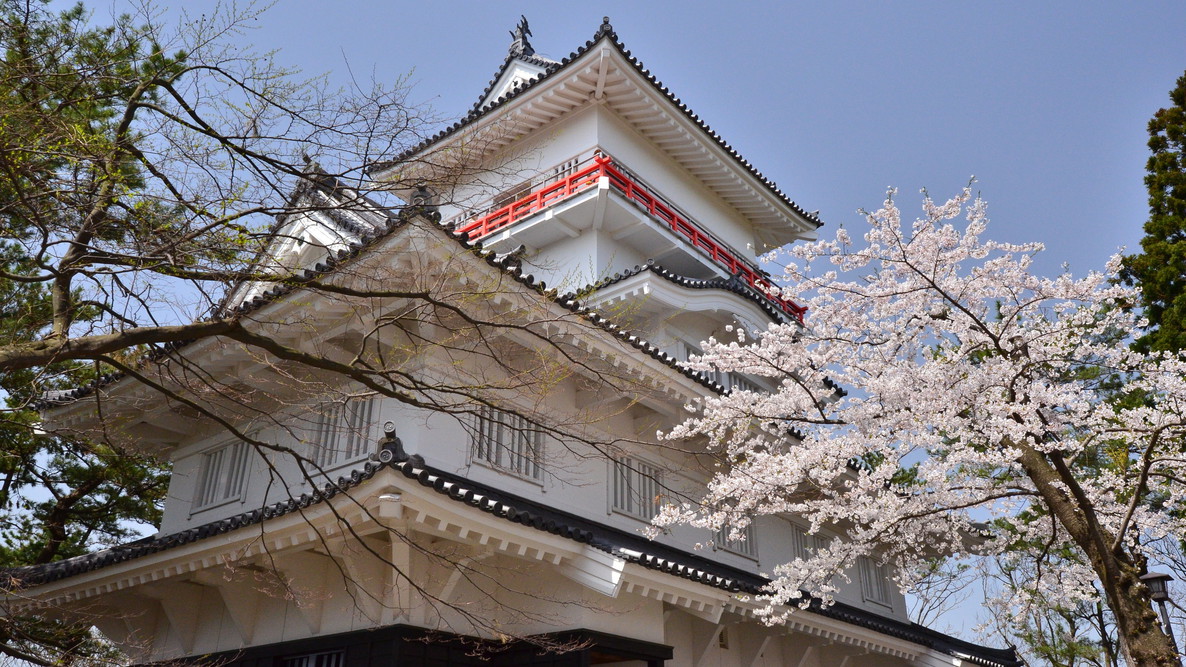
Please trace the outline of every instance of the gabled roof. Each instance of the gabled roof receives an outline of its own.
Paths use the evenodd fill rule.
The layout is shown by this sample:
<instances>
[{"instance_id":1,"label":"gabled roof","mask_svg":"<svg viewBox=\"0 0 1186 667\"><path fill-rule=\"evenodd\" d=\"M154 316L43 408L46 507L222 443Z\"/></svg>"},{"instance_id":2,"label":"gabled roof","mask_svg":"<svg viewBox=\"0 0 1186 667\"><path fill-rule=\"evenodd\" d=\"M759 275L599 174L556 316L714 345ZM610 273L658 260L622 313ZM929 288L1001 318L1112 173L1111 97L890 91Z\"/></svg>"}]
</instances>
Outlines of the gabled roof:
<instances>
[{"instance_id":1,"label":"gabled roof","mask_svg":"<svg viewBox=\"0 0 1186 667\"><path fill-rule=\"evenodd\" d=\"M813 229L822 225L817 213L804 210L738 152L664 85L623 45L606 17L593 38L556 64L529 55L525 61L535 63L546 70L536 78L522 83L493 101L487 99L507 70L521 56L509 55L475 105L463 118L412 148L391 159L375 162L366 168L366 172L380 178L384 171L396 167L430 151L434 146L447 142L463 130L478 126L495 114L509 109L549 83L570 75L578 75L577 62L603 44L619 55L628 70L658 97L663 100L672 114L690 123L705 143L716 148L725 159L751 180L755 192L763 191L769 199L785 209L805 229ZM732 197L731 203L738 207L739 197ZM730 202L731 197L726 193L721 197ZM695 175L697 168L686 166Z\"/></svg>"},{"instance_id":2,"label":"gabled roof","mask_svg":"<svg viewBox=\"0 0 1186 667\"><path fill-rule=\"evenodd\" d=\"M505 492L429 466L418 454L398 461L394 455L380 457L387 462L369 461L315 491L169 535L150 537L99 552L42 565L0 570L0 575L24 588L50 583L195 542L306 509L354 489L387 467L447 498L500 519L582 543L641 566L732 593L759 595L769 579L603 524ZM989 667L1017 667L1020 663L1012 650L984 647L918 625L888 618L839 602L826 607L813 600L809 611L927 647ZM391 454L399 447L391 442L384 453Z\"/></svg>"},{"instance_id":3,"label":"gabled roof","mask_svg":"<svg viewBox=\"0 0 1186 667\"><path fill-rule=\"evenodd\" d=\"M309 161L305 174L288 199L288 208L296 207L298 213L314 212L323 214L329 222L344 231L358 237L375 236L384 230L392 216L391 211L357 190L324 171L316 162ZM277 217L271 231L276 232L283 227L291 213L284 213Z\"/></svg>"}]
</instances>

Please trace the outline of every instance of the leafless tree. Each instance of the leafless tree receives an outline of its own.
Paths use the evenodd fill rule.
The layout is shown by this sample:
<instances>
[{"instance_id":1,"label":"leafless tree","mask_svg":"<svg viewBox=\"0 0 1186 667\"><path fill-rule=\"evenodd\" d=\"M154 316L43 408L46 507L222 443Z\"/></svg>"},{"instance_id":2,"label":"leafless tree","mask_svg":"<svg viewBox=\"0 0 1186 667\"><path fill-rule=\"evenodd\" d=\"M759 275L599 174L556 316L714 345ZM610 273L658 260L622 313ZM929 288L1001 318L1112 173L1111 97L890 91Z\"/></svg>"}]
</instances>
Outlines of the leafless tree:
<instances>
[{"instance_id":1,"label":"leafless tree","mask_svg":"<svg viewBox=\"0 0 1186 667\"><path fill-rule=\"evenodd\" d=\"M218 428L251 445L268 461L285 460L301 472L296 478L272 469L276 487L320 479L324 462L291 445L327 414L375 396L471 423L484 408L517 415L516 429L541 430L588 455L607 455L618 443L596 434L595 422L629 408L654 386L582 345L582 329L629 347L519 274L513 259L486 256L440 228L431 206L405 202L429 173L444 197L451 181L477 178L457 157L421 153L381 183L370 182L362 167L420 144L435 126L427 112L410 104L403 84L334 91L323 79L303 80L270 57L244 53L237 37L258 12L218 10L171 31L148 12L94 29L80 7L57 14L39 0L2 0L0 30L7 49L0 72L0 383L9 404L0 415L6 445L0 475L4 567L42 564L122 541L158 517L167 485L167 466L150 455L161 434L137 416L167 409L193 432ZM41 665L104 657L108 648L92 637L84 610L65 621L7 615L0 624L0 652ZM423 546L392 530L382 538L388 551L373 549L374 535L358 533L345 515L371 511L360 504L330 508L353 541L391 568L390 545L400 541L437 559L492 596L513 585L456 549ZM548 389L575 376L613 398L580 415L552 413L543 399ZM35 412L47 405L94 415L44 432ZM451 610L468 632L495 634L479 607ZM241 567L235 576L264 576L260 588L293 591L297 585L274 568L266 576ZM441 593L399 574L430 607L450 605ZM308 236L296 222L323 219L338 237ZM472 170L514 170L514 163L472 166ZM434 373L425 361L444 362L449 374ZM258 437L266 426L290 437ZM49 500L29 493L36 486L49 490ZM323 535L325 549L341 548Z\"/></svg>"}]
</instances>

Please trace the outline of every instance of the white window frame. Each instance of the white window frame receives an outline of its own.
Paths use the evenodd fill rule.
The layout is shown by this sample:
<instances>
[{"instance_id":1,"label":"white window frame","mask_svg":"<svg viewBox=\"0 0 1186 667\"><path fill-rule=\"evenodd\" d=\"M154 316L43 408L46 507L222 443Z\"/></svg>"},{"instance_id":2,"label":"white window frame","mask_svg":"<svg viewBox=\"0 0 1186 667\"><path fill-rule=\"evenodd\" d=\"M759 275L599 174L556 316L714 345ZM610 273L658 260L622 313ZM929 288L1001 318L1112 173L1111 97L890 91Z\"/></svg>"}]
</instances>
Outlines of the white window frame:
<instances>
[{"instance_id":1,"label":"white window frame","mask_svg":"<svg viewBox=\"0 0 1186 667\"><path fill-rule=\"evenodd\" d=\"M470 460L542 485L543 475L544 431L524 417L488 406L480 406L476 414Z\"/></svg>"},{"instance_id":2,"label":"white window frame","mask_svg":"<svg viewBox=\"0 0 1186 667\"><path fill-rule=\"evenodd\" d=\"M714 532L713 544L718 549L755 560L759 559L754 524L752 520L742 531L744 539L734 540L728 539L733 527L726 525Z\"/></svg>"},{"instance_id":3,"label":"white window frame","mask_svg":"<svg viewBox=\"0 0 1186 667\"><path fill-rule=\"evenodd\" d=\"M885 564L880 564L868 557L861 557L857 560L863 601L869 602L887 607L892 607L889 586L889 567Z\"/></svg>"},{"instance_id":4,"label":"white window frame","mask_svg":"<svg viewBox=\"0 0 1186 667\"><path fill-rule=\"evenodd\" d=\"M720 371L698 371L710 379L715 381L730 392L734 387L760 392L764 391L758 384L737 374ZM675 355L676 360L683 364L689 363L692 356L704 356L703 352L700 346L680 337L676 342Z\"/></svg>"},{"instance_id":5,"label":"white window frame","mask_svg":"<svg viewBox=\"0 0 1186 667\"><path fill-rule=\"evenodd\" d=\"M245 441L236 441L218 445L200 453L198 471L191 512L197 512L244 499L248 476L247 471L250 458L251 446Z\"/></svg>"},{"instance_id":6,"label":"white window frame","mask_svg":"<svg viewBox=\"0 0 1186 667\"><path fill-rule=\"evenodd\" d=\"M821 534L813 535L809 535L805 529L793 522L788 521L791 531L792 548L795 555L805 561L811 558L819 550L827 547L830 539Z\"/></svg>"},{"instance_id":7,"label":"white window frame","mask_svg":"<svg viewBox=\"0 0 1186 667\"><path fill-rule=\"evenodd\" d=\"M661 501L663 486L662 482L663 474L659 467L636 457L622 455L610 459L608 469L608 503L610 513L620 513L641 520L649 522L657 515Z\"/></svg>"},{"instance_id":8,"label":"white window frame","mask_svg":"<svg viewBox=\"0 0 1186 667\"><path fill-rule=\"evenodd\" d=\"M376 417L378 402L373 396L323 404L319 407L317 421L309 447L309 460L321 470L329 470L367 458L377 447L377 422Z\"/></svg>"}]
</instances>

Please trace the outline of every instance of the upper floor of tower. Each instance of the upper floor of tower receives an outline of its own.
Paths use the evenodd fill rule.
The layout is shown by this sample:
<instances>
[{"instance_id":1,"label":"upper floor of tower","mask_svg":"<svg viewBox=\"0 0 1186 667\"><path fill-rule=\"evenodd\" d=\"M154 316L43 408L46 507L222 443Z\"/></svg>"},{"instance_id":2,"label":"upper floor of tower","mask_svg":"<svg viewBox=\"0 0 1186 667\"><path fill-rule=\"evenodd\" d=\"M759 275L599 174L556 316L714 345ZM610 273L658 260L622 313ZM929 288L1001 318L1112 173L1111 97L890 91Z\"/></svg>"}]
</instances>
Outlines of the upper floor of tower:
<instances>
[{"instance_id":1,"label":"upper floor of tower","mask_svg":"<svg viewBox=\"0 0 1186 667\"><path fill-rule=\"evenodd\" d=\"M681 310L713 289L719 298L733 301L743 320L802 319L803 309L777 290L758 262L763 253L798 240L813 239L820 220L790 199L674 95L625 49L606 18L591 40L559 62L537 54L530 42L531 33L525 18L515 27L507 57L466 117L411 150L368 168L373 179L407 185L396 186L405 200L430 198L448 225L490 249L515 254L525 267L559 291L578 293L600 303L602 289L625 295L633 283L655 282L655 276L669 277L670 288L687 292L670 300L669 309ZM653 302L658 288L639 287Z\"/></svg>"}]
</instances>

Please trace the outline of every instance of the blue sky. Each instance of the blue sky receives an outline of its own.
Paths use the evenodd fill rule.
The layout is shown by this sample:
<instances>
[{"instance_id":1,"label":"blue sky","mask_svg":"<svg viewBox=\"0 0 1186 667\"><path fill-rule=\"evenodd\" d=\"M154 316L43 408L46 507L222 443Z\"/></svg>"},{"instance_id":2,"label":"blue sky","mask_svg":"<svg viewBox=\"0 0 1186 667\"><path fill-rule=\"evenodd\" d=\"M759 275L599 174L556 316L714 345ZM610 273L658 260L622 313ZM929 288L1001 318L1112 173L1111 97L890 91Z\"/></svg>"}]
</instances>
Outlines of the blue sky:
<instances>
[{"instance_id":1,"label":"blue sky","mask_svg":"<svg viewBox=\"0 0 1186 667\"><path fill-rule=\"evenodd\" d=\"M988 236L1003 241L1044 241L1049 249L1037 269L1050 274L1067 262L1076 274L1098 267L1121 245L1137 247L1148 208L1143 183L1148 118L1168 101L1168 92L1186 68L1186 3L856 2L751 3L649 2L556 3L552 2L344 2L333 6L302 0L279 0L239 41L260 51L279 49L277 60L346 84L351 76L390 82L410 73L414 99L430 102L441 115L458 116L469 108L502 61L519 13L529 17L536 51L559 59L591 37L606 14L625 44L668 87L806 210L820 210L827 230L841 224L858 229L857 208L876 209L889 185L900 188L899 200L907 212L917 211L918 189L926 186L937 199L955 192L974 174L994 220ZM195 0L184 6L198 14L213 4ZM110 6L95 5L99 22Z\"/></svg>"}]
</instances>

